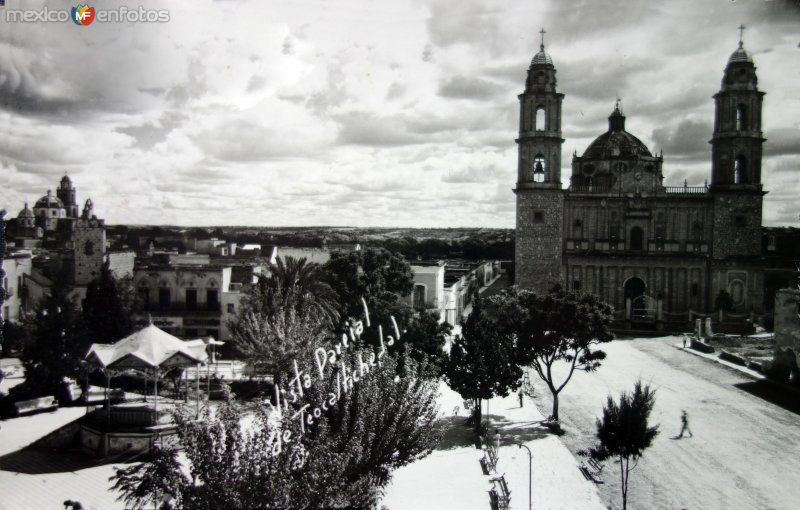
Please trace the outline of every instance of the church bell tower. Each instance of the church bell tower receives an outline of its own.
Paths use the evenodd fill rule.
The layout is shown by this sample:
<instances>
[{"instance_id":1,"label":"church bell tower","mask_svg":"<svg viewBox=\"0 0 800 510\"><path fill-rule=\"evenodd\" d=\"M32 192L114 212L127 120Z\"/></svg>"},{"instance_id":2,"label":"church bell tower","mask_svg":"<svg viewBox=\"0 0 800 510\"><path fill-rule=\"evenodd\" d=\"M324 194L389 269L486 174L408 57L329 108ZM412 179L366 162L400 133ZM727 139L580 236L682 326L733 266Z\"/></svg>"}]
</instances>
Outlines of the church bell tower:
<instances>
[{"instance_id":1,"label":"church bell tower","mask_svg":"<svg viewBox=\"0 0 800 510\"><path fill-rule=\"evenodd\" d=\"M713 255L717 260L735 256L758 256L761 250L762 200L761 168L762 148L764 141L761 126L762 100L765 93L758 90L756 71L752 57L744 50L740 32L739 46L729 58L724 73L720 91L714 96L715 108L714 131L710 142L712 146L712 180L711 191L714 197L714 229L715 233ZM741 32L745 26L739 26Z\"/></svg>"},{"instance_id":2,"label":"church bell tower","mask_svg":"<svg viewBox=\"0 0 800 510\"><path fill-rule=\"evenodd\" d=\"M518 143L518 179L514 191L516 195L516 251L515 256L516 284L541 293L549 291L554 285L562 283L563 265L563 252L562 248L564 193L561 186L561 150L564 140L561 134L561 106L564 95L557 92L556 83L556 70L550 57L544 50L544 30L541 30L542 39L539 52L535 54L528 70L524 92L518 96L520 103L520 119Z\"/></svg>"}]
</instances>

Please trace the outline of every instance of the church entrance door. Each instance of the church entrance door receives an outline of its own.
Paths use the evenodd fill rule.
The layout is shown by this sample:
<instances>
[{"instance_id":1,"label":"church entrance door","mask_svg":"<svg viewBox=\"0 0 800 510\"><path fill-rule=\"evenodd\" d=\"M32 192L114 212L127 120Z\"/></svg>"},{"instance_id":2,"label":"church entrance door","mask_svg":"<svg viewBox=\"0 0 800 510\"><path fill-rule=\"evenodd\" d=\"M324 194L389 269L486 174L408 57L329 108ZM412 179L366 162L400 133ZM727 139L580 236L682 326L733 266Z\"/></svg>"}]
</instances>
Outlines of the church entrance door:
<instances>
[{"instance_id":1,"label":"church entrance door","mask_svg":"<svg viewBox=\"0 0 800 510\"><path fill-rule=\"evenodd\" d=\"M654 323L656 318L656 301L645 294L646 290L646 285L644 281L637 277L632 277L627 280L624 285L624 291L626 303L626 308L628 308L628 318L635 323Z\"/></svg>"}]
</instances>

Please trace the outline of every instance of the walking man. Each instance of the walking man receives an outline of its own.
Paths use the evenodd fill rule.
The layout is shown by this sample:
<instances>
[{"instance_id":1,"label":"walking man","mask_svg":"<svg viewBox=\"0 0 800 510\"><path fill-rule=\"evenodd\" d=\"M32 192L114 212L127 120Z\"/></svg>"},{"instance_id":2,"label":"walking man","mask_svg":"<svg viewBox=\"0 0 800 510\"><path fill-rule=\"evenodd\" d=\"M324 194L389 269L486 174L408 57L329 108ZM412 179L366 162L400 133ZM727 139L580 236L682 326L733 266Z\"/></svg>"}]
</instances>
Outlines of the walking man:
<instances>
[{"instance_id":1,"label":"walking man","mask_svg":"<svg viewBox=\"0 0 800 510\"><path fill-rule=\"evenodd\" d=\"M687 342L687 337L684 333L683 338L683 347L685 350Z\"/></svg>"},{"instance_id":2,"label":"walking man","mask_svg":"<svg viewBox=\"0 0 800 510\"><path fill-rule=\"evenodd\" d=\"M518 393L519 400L520 404L520 408L524 407L523 406L523 392L521 388Z\"/></svg>"},{"instance_id":3,"label":"walking man","mask_svg":"<svg viewBox=\"0 0 800 510\"><path fill-rule=\"evenodd\" d=\"M684 432L688 432L690 438L694 436L689 426L688 419L688 415L686 411L682 409L681 422L682 424L680 432L677 438L682 438L684 433Z\"/></svg>"}]
</instances>

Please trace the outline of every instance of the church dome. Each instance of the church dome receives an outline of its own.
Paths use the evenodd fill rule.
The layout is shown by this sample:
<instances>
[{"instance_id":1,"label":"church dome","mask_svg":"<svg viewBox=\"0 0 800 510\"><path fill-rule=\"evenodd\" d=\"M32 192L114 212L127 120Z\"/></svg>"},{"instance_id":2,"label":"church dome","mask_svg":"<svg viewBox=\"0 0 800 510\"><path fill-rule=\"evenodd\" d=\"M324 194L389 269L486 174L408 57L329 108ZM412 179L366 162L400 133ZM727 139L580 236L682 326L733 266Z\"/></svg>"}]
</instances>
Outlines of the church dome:
<instances>
[{"instance_id":1,"label":"church dome","mask_svg":"<svg viewBox=\"0 0 800 510\"><path fill-rule=\"evenodd\" d=\"M738 49L732 53L728 61L729 64L732 63L746 62L753 63L753 58L743 49L743 45L740 41Z\"/></svg>"},{"instance_id":2,"label":"church dome","mask_svg":"<svg viewBox=\"0 0 800 510\"><path fill-rule=\"evenodd\" d=\"M593 159L607 159L613 157L622 157L627 158L639 156L652 157L651 153L642 141L633 135L625 131L625 117L621 112L619 102L609 117L609 130L595 139L588 147L583 155L584 158Z\"/></svg>"},{"instance_id":3,"label":"church dome","mask_svg":"<svg viewBox=\"0 0 800 510\"><path fill-rule=\"evenodd\" d=\"M535 54L531 62L531 66L540 65L548 65L553 66L553 62L551 58L544 50L544 45L540 45L540 51Z\"/></svg>"},{"instance_id":4,"label":"church dome","mask_svg":"<svg viewBox=\"0 0 800 510\"><path fill-rule=\"evenodd\" d=\"M26 202L24 207L19 213L17 217L17 218L21 219L32 218L34 217L34 215L30 208L29 210L28 203Z\"/></svg>"},{"instance_id":5,"label":"church dome","mask_svg":"<svg viewBox=\"0 0 800 510\"><path fill-rule=\"evenodd\" d=\"M62 178L60 182L63 188L64 187L70 186L72 185L71 180L66 173Z\"/></svg>"},{"instance_id":6,"label":"church dome","mask_svg":"<svg viewBox=\"0 0 800 510\"><path fill-rule=\"evenodd\" d=\"M47 195L43 196L36 202L34 208L64 208L63 202L57 197L53 195L49 189Z\"/></svg>"}]
</instances>

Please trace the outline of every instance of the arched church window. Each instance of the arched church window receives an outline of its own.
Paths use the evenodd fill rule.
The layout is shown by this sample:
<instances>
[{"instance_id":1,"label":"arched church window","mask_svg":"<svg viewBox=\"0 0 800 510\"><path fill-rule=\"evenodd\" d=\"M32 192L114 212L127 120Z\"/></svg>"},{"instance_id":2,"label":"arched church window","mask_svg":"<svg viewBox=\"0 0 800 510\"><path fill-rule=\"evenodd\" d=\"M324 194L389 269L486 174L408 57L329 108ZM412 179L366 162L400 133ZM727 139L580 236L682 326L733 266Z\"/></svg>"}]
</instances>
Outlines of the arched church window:
<instances>
[{"instance_id":1,"label":"arched church window","mask_svg":"<svg viewBox=\"0 0 800 510\"><path fill-rule=\"evenodd\" d=\"M541 131L546 129L546 124L545 120L546 116L545 113L545 109L543 105L538 105L536 108L534 122L534 130Z\"/></svg>"},{"instance_id":2,"label":"arched church window","mask_svg":"<svg viewBox=\"0 0 800 510\"><path fill-rule=\"evenodd\" d=\"M734 164L735 184L742 184L747 182L746 165L746 158L740 154L736 159Z\"/></svg>"},{"instance_id":3,"label":"arched church window","mask_svg":"<svg viewBox=\"0 0 800 510\"><path fill-rule=\"evenodd\" d=\"M540 153L535 156L534 161L533 178L534 182L540 183L545 181L546 164L544 156Z\"/></svg>"},{"instance_id":4,"label":"arched church window","mask_svg":"<svg viewBox=\"0 0 800 510\"><path fill-rule=\"evenodd\" d=\"M692 224L691 232L692 240L699 241L703 240L703 226L701 222L697 221Z\"/></svg>"},{"instance_id":5,"label":"arched church window","mask_svg":"<svg viewBox=\"0 0 800 510\"><path fill-rule=\"evenodd\" d=\"M588 164L583 166L583 174L587 176L589 176L593 175L595 171L595 167L591 164Z\"/></svg>"},{"instance_id":6,"label":"arched church window","mask_svg":"<svg viewBox=\"0 0 800 510\"><path fill-rule=\"evenodd\" d=\"M738 104L736 111L736 129L739 131L743 131L747 129L746 114L746 107L742 104Z\"/></svg>"},{"instance_id":7,"label":"arched church window","mask_svg":"<svg viewBox=\"0 0 800 510\"><path fill-rule=\"evenodd\" d=\"M573 224L573 237L576 239L582 239L583 237L582 226L582 222L580 219L576 219Z\"/></svg>"},{"instance_id":8,"label":"arched church window","mask_svg":"<svg viewBox=\"0 0 800 510\"><path fill-rule=\"evenodd\" d=\"M630 250L637 251L641 251L643 248L643 231L641 227L636 226L631 228L630 233Z\"/></svg>"}]
</instances>

